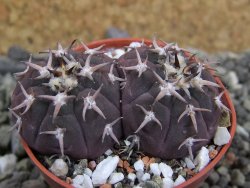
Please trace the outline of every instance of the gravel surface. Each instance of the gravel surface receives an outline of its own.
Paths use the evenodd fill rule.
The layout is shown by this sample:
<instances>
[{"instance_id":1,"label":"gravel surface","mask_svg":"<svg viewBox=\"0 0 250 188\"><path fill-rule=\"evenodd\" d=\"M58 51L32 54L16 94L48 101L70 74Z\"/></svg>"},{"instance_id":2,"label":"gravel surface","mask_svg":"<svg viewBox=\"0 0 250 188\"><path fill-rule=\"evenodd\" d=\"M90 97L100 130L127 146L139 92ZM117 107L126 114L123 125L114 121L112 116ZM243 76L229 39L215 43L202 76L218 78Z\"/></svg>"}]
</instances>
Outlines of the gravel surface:
<instances>
[{"instance_id":1,"label":"gravel surface","mask_svg":"<svg viewBox=\"0 0 250 188\"><path fill-rule=\"evenodd\" d=\"M206 181L202 184L201 188L212 187L230 187L234 188L241 187L246 188L250 187L250 147L249 143L250 125L250 115L248 115L250 111L250 74L247 73L250 71L250 52L246 51L246 52L239 54L228 53L218 54L214 56L220 63L219 65L220 73L223 77L223 81L230 92L237 112L238 124L237 131L232 146L227 153L224 158L215 168ZM10 75L19 67L23 67L17 62L27 56L27 52L19 47L13 46L10 51L16 51L20 50L20 57L9 52L8 57L1 56L0 61L0 136L1 140L0 147L0 188L27 188L32 187L45 188L49 187L44 181L37 168L33 165L21 146L16 132L9 133L10 124L9 120L8 111L10 93L14 87L15 83L14 78ZM6 58L10 63L12 67L1 66L6 62ZM36 59L43 58L39 56Z\"/></svg>"}]
</instances>

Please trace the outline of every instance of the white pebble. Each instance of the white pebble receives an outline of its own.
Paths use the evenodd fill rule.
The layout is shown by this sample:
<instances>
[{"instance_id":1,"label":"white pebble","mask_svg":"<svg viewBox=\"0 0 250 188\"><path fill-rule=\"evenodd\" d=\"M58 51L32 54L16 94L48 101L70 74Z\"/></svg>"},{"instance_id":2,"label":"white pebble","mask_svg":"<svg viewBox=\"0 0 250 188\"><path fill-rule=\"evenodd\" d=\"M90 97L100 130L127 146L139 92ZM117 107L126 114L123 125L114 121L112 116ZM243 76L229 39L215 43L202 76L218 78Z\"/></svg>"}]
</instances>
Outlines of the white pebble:
<instances>
[{"instance_id":1,"label":"white pebble","mask_svg":"<svg viewBox=\"0 0 250 188\"><path fill-rule=\"evenodd\" d=\"M133 48L137 48L142 46L142 44L138 42L131 42L129 45L129 47Z\"/></svg>"},{"instance_id":2,"label":"white pebble","mask_svg":"<svg viewBox=\"0 0 250 188\"><path fill-rule=\"evenodd\" d=\"M141 178L142 181L146 181L150 179L150 174L148 173L147 173L143 174L143 176Z\"/></svg>"},{"instance_id":3,"label":"white pebble","mask_svg":"<svg viewBox=\"0 0 250 188\"><path fill-rule=\"evenodd\" d=\"M92 175L92 170L88 168L87 167L84 171L84 174L88 175L90 178Z\"/></svg>"},{"instance_id":4,"label":"white pebble","mask_svg":"<svg viewBox=\"0 0 250 188\"><path fill-rule=\"evenodd\" d=\"M175 181L174 184L174 186L177 186L181 184L186 181L184 177L180 175L179 175Z\"/></svg>"},{"instance_id":5,"label":"white pebble","mask_svg":"<svg viewBox=\"0 0 250 188\"><path fill-rule=\"evenodd\" d=\"M92 181L95 186L97 186L106 183L106 181L111 174L116 168L119 161L119 157L117 156L111 157L113 156L108 156L107 158L103 160L97 165L95 170L92 175Z\"/></svg>"},{"instance_id":6,"label":"white pebble","mask_svg":"<svg viewBox=\"0 0 250 188\"><path fill-rule=\"evenodd\" d=\"M10 172L10 173L14 170L16 163L17 159L15 155L13 154L7 154L1 157L0 158L0 174Z\"/></svg>"},{"instance_id":7,"label":"white pebble","mask_svg":"<svg viewBox=\"0 0 250 188\"><path fill-rule=\"evenodd\" d=\"M187 168L192 169L196 168L195 167L194 163L192 161L189 157L185 157L185 159L184 160L187 166Z\"/></svg>"},{"instance_id":8,"label":"white pebble","mask_svg":"<svg viewBox=\"0 0 250 188\"><path fill-rule=\"evenodd\" d=\"M159 166L160 171L161 171L163 176L166 177L172 178L173 172L172 168L168 165L164 163L160 163Z\"/></svg>"},{"instance_id":9,"label":"white pebble","mask_svg":"<svg viewBox=\"0 0 250 188\"><path fill-rule=\"evenodd\" d=\"M93 188L93 185L91 180L89 176L85 174L83 175L78 175L74 178L71 180L73 181L72 185L76 188L83 188L87 187L89 188Z\"/></svg>"},{"instance_id":10,"label":"white pebble","mask_svg":"<svg viewBox=\"0 0 250 188\"><path fill-rule=\"evenodd\" d=\"M76 177L72 179L73 183L74 186L78 185L79 186L83 184L84 180L84 176L82 175L77 175Z\"/></svg>"},{"instance_id":11,"label":"white pebble","mask_svg":"<svg viewBox=\"0 0 250 188\"><path fill-rule=\"evenodd\" d=\"M67 175L69 168L68 170L68 166L66 162L62 159L56 159L52 165L49 169L52 173L59 177L63 177Z\"/></svg>"},{"instance_id":12,"label":"white pebble","mask_svg":"<svg viewBox=\"0 0 250 188\"><path fill-rule=\"evenodd\" d=\"M142 160L141 159L139 160L134 163L134 167L136 171L141 171L139 170L144 171L144 164Z\"/></svg>"},{"instance_id":13,"label":"white pebble","mask_svg":"<svg viewBox=\"0 0 250 188\"><path fill-rule=\"evenodd\" d=\"M210 159L209 154L209 150L205 147L203 146L200 150L198 154L194 160L194 164L198 166L196 167L198 171L200 171L209 163Z\"/></svg>"},{"instance_id":14,"label":"white pebble","mask_svg":"<svg viewBox=\"0 0 250 188\"><path fill-rule=\"evenodd\" d=\"M174 186L174 182L171 178L167 177L162 179L163 183L163 188L173 188Z\"/></svg>"},{"instance_id":15,"label":"white pebble","mask_svg":"<svg viewBox=\"0 0 250 188\"><path fill-rule=\"evenodd\" d=\"M219 145L217 146L221 146L225 144L229 143L229 142L231 138L231 136L227 128L225 127L217 127L217 128L214 138L214 144Z\"/></svg>"},{"instance_id":16,"label":"white pebble","mask_svg":"<svg viewBox=\"0 0 250 188\"><path fill-rule=\"evenodd\" d=\"M124 178L124 174L120 172L118 173L112 173L110 177L109 178L109 182L110 184L114 184L123 180Z\"/></svg>"},{"instance_id":17,"label":"white pebble","mask_svg":"<svg viewBox=\"0 0 250 188\"><path fill-rule=\"evenodd\" d=\"M83 177L84 175L84 180L82 185L83 187L83 188L87 187L85 188L93 188L92 180L91 179L88 175L84 174Z\"/></svg>"},{"instance_id":18,"label":"white pebble","mask_svg":"<svg viewBox=\"0 0 250 188\"><path fill-rule=\"evenodd\" d=\"M161 172L159 168L159 164L157 163L151 163L150 166L150 172L154 174L155 175L156 175L160 176Z\"/></svg>"},{"instance_id":19,"label":"white pebble","mask_svg":"<svg viewBox=\"0 0 250 188\"><path fill-rule=\"evenodd\" d=\"M142 180L143 179L141 179L144 174L145 173L141 170L140 170L136 172L136 176L140 183Z\"/></svg>"},{"instance_id":20,"label":"white pebble","mask_svg":"<svg viewBox=\"0 0 250 188\"><path fill-rule=\"evenodd\" d=\"M108 149L105 153L105 155L109 156L110 155L114 152L110 149Z\"/></svg>"},{"instance_id":21,"label":"white pebble","mask_svg":"<svg viewBox=\"0 0 250 188\"><path fill-rule=\"evenodd\" d=\"M127 178L133 182L135 181L136 177L137 176L133 173L129 173L127 177L129 177Z\"/></svg>"}]
</instances>

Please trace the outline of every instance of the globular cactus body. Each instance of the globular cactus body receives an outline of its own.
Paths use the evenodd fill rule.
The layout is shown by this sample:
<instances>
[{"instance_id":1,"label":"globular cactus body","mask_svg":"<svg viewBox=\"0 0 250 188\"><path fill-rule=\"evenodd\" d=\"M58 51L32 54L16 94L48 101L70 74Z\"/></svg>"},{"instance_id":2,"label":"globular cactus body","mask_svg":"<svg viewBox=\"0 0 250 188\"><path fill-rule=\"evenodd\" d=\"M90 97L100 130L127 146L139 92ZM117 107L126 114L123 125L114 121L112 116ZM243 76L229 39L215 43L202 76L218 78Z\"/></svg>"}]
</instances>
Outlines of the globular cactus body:
<instances>
[{"instance_id":1,"label":"globular cactus body","mask_svg":"<svg viewBox=\"0 0 250 188\"><path fill-rule=\"evenodd\" d=\"M36 63L41 67L35 67L31 59L26 63L29 69L22 74L18 74L20 81L15 90L12 97L12 108L13 120L20 116L21 122L17 126L21 126L20 133L27 142L29 146L40 153L49 155L62 153L76 159L86 158L93 159L98 157L117 142L135 134L140 137L140 150L146 154L166 159L179 158L187 156L189 147L185 141L192 136L201 140L192 146L191 150L196 151L202 146L209 143L215 132L221 112L214 101L215 97L219 95L219 89L213 77L203 64L189 54L173 45L169 45L164 48L159 47L154 39L152 48L143 44L137 48L132 48L118 59L113 59L100 52L100 48L91 50L84 45L85 51L77 52L70 49L64 51L59 45L58 50L49 51L49 60ZM29 95L35 100L26 100Z\"/></svg>"}]
</instances>

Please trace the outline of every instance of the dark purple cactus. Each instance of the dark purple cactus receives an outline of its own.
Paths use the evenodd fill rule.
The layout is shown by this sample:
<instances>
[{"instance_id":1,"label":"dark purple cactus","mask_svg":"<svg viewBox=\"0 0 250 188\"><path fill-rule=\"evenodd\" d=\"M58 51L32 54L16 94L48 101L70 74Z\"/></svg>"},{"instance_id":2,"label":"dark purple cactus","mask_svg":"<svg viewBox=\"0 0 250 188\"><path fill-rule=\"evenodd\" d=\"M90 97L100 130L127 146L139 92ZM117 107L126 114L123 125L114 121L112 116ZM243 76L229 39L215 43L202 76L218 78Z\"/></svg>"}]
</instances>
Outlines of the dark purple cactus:
<instances>
[{"instance_id":1,"label":"dark purple cactus","mask_svg":"<svg viewBox=\"0 0 250 188\"><path fill-rule=\"evenodd\" d=\"M220 115L222 110L229 110L220 101L219 87L208 70L207 65L174 44L168 44L163 47L158 46L154 38L152 47L142 43L137 47L130 47L125 54L118 59L109 57L102 46L92 49L81 43L86 51L78 52L69 49L63 49L59 43L57 50L46 51L49 55L48 60L34 63L31 58L26 62L27 68L24 72L16 74L19 81L12 97L12 106L10 110L16 123L13 128L18 128L22 137L26 140L29 146L39 153L48 155L57 154L66 155L75 159L86 158L93 159L102 155L105 151L126 138L137 138L139 148L143 153L165 159L180 158L190 154L192 159L192 151L197 151L200 147L209 143L215 132Z\"/></svg>"}]
</instances>

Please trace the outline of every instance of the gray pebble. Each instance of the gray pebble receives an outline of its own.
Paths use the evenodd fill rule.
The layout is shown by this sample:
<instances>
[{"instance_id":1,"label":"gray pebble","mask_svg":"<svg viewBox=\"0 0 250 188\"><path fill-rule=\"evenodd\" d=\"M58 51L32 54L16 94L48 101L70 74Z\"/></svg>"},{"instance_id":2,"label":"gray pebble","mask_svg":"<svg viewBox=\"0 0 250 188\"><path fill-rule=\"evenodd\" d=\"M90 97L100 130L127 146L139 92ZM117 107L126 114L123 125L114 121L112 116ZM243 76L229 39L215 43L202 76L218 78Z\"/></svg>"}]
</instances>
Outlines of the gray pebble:
<instances>
[{"instance_id":1,"label":"gray pebble","mask_svg":"<svg viewBox=\"0 0 250 188\"><path fill-rule=\"evenodd\" d=\"M107 29L105 36L108 38L124 38L129 37L129 34L127 32L114 27L111 27Z\"/></svg>"},{"instance_id":2,"label":"gray pebble","mask_svg":"<svg viewBox=\"0 0 250 188\"><path fill-rule=\"evenodd\" d=\"M31 173L29 179L38 179L41 174L39 169L35 166L31 171Z\"/></svg>"},{"instance_id":3,"label":"gray pebble","mask_svg":"<svg viewBox=\"0 0 250 188\"><path fill-rule=\"evenodd\" d=\"M200 188L210 188L209 184L207 182L203 182L199 187Z\"/></svg>"},{"instance_id":4,"label":"gray pebble","mask_svg":"<svg viewBox=\"0 0 250 188\"><path fill-rule=\"evenodd\" d=\"M11 148L12 154L13 152L16 156L21 157L26 156L26 153L20 141L20 136L18 132L16 131L18 130L14 130L12 131L11 140Z\"/></svg>"},{"instance_id":5,"label":"gray pebble","mask_svg":"<svg viewBox=\"0 0 250 188\"><path fill-rule=\"evenodd\" d=\"M39 179L35 180L28 180L23 182L21 188L49 188L49 186L43 181Z\"/></svg>"},{"instance_id":6,"label":"gray pebble","mask_svg":"<svg viewBox=\"0 0 250 188\"><path fill-rule=\"evenodd\" d=\"M25 158L23 159L22 159L17 163L16 168L17 171L30 171L33 165L30 159L29 158Z\"/></svg>"},{"instance_id":7,"label":"gray pebble","mask_svg":"<svg viewBox=\"0 0 250 188\"><path fill-rule=\"evenodd\" d=\"M218 182L217 181L217 185L221 188L226 188L227 187L230 180L228 177L229 176L221 176Z\"/></svg>"},{"instance_id":8,"label":"gray pebble","mask_svg":"<svg viewBox=\"0 0 250 188\"><path fill-rule=\"evenodd\" d=\"M11 136L11 132L8 130L10 130L10 126L6 125L5 126L1 126L0 129L0 139L1 137L0 147L1 151L4 150L8 149L8 147L10 144Z\"/></svg>"},{"instance_id":9,"label":"gray pebble","mask_svg":"<svg viewBox=\"0 0 250 188\"><path fill-rule=\"evenodd\" d=\"M11 178L5 180L1 182L0 183L0 188L17 188L21 187L21 183L26 180L28 179L30 173L26 171L21 171L23 172L14 172Z\"/></svg>"},{"instance_id":10,"label":"gray pebble","mask_svg":"<svg viewBox=\"0 0 250 188\"><path fill-rule=\"evenodd\" d=\"M250 110L250 97L246 99L245 98L243 105L249 112Z\"/></svg>"},{"instance_id":11,"label":"gray pebble","mask_svg":"<svg viewBox=\"0 0 250 188\"><path fill-rule=\"evenodd\" d=\"M239 186L243 186L245 183L245 177L243 173L238 169L234 169L232 172L231 176L232 178L232 183L235 185Z\"/></svg>"},{"instance_id":12,"label":"gray pebble","mask_svg":"<svg viewBox=\"0 0 250 188\"><path fill-rule=\"evenodd\" d=\"M214 185L209 188L221 188L221 187L217 185Z\"/></svg>"},{"instance_id":13,"label":"gray pebble","mask_svg":"<svg viewBox=\"0 0 250 188\"><path fill-rule=\"evenodd\" d=\"M9 48L7 53L8 57L16 61L24 61L28 59L29 59L30 53L28 51L21 47L17 45L14 45Z\"/></svg>"},{"instance_id":14,"label":"gray pebble","mask_svg":"<svg viewBox=\"0 0 250 188\"><path fill-rule=\"evenodd\" d=\"M19 72L24 70L26 66L25 64L21 63L17 63L9 58L4 56L0 56L0 74L13 73Z\"/></svg>"},{"instance_id":15,"label":"gray pebble","mask_svg":"<svg viewBox=\"0 0 250 188\"><path fill-rule=\"evenodd\" d=\"M217 172L221 175L226 176L228 173L228 168L227 168L224 166L220 166L217 170Z\"/></svg>"},{"instance_id":16,"label":"gray pebble","mask_svg":"<svg viewBox=\"0 0 250 188\"><path fill-rule=\"evenodd\" d=\"M0 123L6 122L8 118L9 113L6 111L2 111L1 114L0 119Z\"/></svg>"},{"instance_id":17,"label":"gray pebble","mask_svg":"<svg viewBox=\"0 0 250 188\"><path fill-rule=\"evenodd\" d=\"M249 181L245 182L245 183L243 187L244 188L249 188L250 186L250 181Z\"/></svg>"},{"instance_id":18,"label":"gray pebble","mask_svg":"<svg viewBox=\"0 0 250 188\"><path fill-rule=\"evenodd\" d=\"M207 180L210 184L214 185L218 182L220 178L219 174L215 171L213 171L209 176Z\"/></svg>"}]
</instances>

